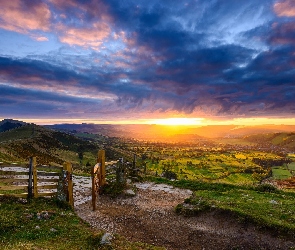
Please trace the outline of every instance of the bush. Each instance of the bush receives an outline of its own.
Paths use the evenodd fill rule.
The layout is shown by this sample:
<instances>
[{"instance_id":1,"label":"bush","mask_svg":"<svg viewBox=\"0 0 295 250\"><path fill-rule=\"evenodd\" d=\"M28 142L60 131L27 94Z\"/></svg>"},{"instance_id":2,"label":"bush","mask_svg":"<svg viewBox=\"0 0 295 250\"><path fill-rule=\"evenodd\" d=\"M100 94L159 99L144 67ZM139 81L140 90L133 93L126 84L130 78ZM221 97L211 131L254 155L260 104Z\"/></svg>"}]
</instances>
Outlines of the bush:
<instances>
[{"instance_id":1,"label":"bush","mask_svg":"<svg viewBox=\"0 0 295 250\"><path fill-rule=\"evenodd\" d=\"M271 193L272 192L277 192L278 190L274 185L268 184L261 184L255 187L256 192L257 191L262 192L267 192Z\"/></svg>"},{"instance_id":2,"label":"bush","mask_svg":"<svg viewBox=\"0 0 295 250\"><path fill-rule=\"evenodd\" d=\"M102 193L108 195L113 198L114 198L122 194L126 186L126 184L124 183L113 182L103 186L103 188Z\"/></svg>"},{"instance_id":3,"label":"bush","mask_svg":"<svg viewBox=\"0 0 295 250\"><path fill-rule=\"evenodd\" d=\"M183 210L183 205L181 204L180 204L176 205L176 207L174 209L177 214L181 214L182 208Z\"/></svg>"},{"instance_id":4,"label":"bush","mask_svg":"<svg viewBox=\"0 0 295 250\"><path fill-rule=\"evenodd\" d=\"M101 233L94 233L87 238L87 242L90 249L97 249L101 244L101 240L103 235L102 231Z\"/></svg>"},{"instance_id":5,"label":"bush","mask_svg":"<svg viewBox=\"0 0 295 250\"><path fill-rule=\"evenodd\" d=\"M175 179L177 179L177 174L176 173L172 171L167 170L162 172L162 176L170 180L173 179L177 180Z\"/></svg>"}]
</instances>

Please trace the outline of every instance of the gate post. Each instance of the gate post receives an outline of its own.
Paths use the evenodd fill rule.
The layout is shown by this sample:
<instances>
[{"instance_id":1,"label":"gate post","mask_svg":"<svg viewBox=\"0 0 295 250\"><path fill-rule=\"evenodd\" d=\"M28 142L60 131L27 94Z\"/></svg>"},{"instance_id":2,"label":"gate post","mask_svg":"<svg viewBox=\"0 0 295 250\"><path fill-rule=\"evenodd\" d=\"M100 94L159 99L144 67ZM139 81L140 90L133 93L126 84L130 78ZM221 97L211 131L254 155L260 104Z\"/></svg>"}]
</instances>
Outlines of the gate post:
<instances>
[{"instance_id":1,"label":"gate post","mask_svg":"<svg viewBox=\"0 0 295 250\"><path fill-rule=\"evenodd\" d=\"M99 171L99 167L97 163L96 165L91 168L92 185L92 201L93 211L97 210L96 209L96 205L97 189L100 187L96 187L100 185L98 176L97 175L97 171Z\"/></svg>"},{"instance_id":2,"label":"gate post","mask_svg":"<svg viewBox=\"0 0 295 250\"><path fill-rule=\"evenodd\" d=\"M33 197L32 186L33 185L32 182L33 175L32 177L33 167L33 157L30 157L29 160L29 175L28 190L28 199L31 199Z\"/></svg>"},{"instance_id":3,"label":"gate post","mask_svg":"<svg viewBox=\"0 0 295 250\"><path fill-rule=\"evenodd\" d=\"M33 157L33 194L36 199L38 196L38 188L37 184L38 186L37 177L37 170L36 161L36 157Z\"/></svg>"},{"instance_id":4,"label":"gate post","mask_svg":"<svg viewBox=\"0 0 295 250\"><path fill-rule=\"evenodd\" d=\"M97 163L101 164L100 165L100 175L101 177L100 176L101 183L100 181L101 186L104 186L106 183L106 178L105 161L105 150L99 150L98 155Z\"/></svg>"},{"instance_id":5,"label":"gate post","mask_svg":"<svg viewBox=\"0 0 295 250\"><path fill-rule=\"evenodd\" d=\"M72 167L71 163L67 162L66 161L63 165L64 177L64 183L63 183L65 195L66 195L66 199L72 207L74 206L73 191L72 173Z\"/></svg>"},{"instance_id":6,"label":"gate post","mask_svg":"<svg viewBox=\"0 0 295 250\"><path fill-rule=\"evenodd\" d=\"M96 209L96 202L97 194L102 194L102 189L100 188L106 184L105 174L106 176L105 165L105 150L99 150L98 153L97 164L91 169L92 183L92 201L93 211L97 210Z\"/></svg>"},{"instance_id":7,"label":"gate post","mask_svg":"<svg viewBox=\"0 0 295 250\"><path fill-rule=\"evenodd\" d=\"M37 178L36 161L36 157L31 156L29 159L29 174L28 191L28 199L30 199L38 196L37 189Z\"/></svg>"}]
</instances>

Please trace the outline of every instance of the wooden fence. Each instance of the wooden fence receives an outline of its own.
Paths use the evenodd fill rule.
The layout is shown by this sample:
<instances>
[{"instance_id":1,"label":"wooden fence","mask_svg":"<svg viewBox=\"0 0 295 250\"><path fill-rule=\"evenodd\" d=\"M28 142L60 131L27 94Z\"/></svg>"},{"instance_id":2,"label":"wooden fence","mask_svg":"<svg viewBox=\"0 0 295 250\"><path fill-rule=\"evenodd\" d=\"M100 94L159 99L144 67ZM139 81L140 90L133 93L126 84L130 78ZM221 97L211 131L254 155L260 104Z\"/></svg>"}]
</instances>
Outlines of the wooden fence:
<instances>
[{"instance_id":1,"label":"wooden fence","mask_svg":"<svg viewBox=\"0 0 295 250\"><path fill-rule=\"evenodd\" d=\"M25 166L10 166L0 167L0 195L9 194L17 197L28 198L32 198L48 196L56 196L58 191L59 185L62 187L61 190L64 194L68 202L73 206L73 194L72 171L72 167L70 163L66 163L61 167L36 166L36 157L30 157L29 162L29 167Z\"/></svg>"}]
</instances>

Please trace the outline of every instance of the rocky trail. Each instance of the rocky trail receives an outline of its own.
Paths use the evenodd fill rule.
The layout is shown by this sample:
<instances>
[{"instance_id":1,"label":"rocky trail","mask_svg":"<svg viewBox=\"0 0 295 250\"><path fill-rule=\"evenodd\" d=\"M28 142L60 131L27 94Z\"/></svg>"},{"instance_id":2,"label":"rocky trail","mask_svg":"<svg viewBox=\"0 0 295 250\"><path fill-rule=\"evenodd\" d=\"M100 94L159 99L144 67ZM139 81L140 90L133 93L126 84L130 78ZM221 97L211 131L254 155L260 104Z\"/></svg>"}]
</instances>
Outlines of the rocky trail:
<instances>
[{"instance_id":1,"label":"rocky trail","mask_svg":"<svg viewBox=\"0 0 295 250\"><path fill-rule=\"evenodd\" d=\"M195 217L186 217L178 215L174 212L174 207L192 194L190 190L184 190L161 184L145 183L136 183L137 193L135 197L122 197L114 199L104 196L99 197L97 203L97 211L92 211L91 198L91 179L87 177L75 177L74 182L75 210L80 217L89 223L92 227L103 230L112 234L117 233L125 237L131 241L139 241L173 250L176 249L248 249L293 249L295 246L295 240L286 239L280 238L268 232L263 232L258 230L252 225L246 225L238 222L237 219L223 213L215 211L207 212Z\"/></svg>"}]
</instances>

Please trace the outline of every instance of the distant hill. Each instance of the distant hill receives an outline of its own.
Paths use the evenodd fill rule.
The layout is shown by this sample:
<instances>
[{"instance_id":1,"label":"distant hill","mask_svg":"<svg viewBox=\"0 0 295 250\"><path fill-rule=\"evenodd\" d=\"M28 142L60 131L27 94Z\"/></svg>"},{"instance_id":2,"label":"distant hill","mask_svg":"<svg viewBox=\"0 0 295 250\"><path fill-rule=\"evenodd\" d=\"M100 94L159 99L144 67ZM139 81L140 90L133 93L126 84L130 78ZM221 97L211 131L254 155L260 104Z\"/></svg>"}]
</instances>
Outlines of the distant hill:
<instances>
[{"instance_id":1,"label":"distant hill","mask_svg":"<svg viewBox=\"0 0 295 250\"><path fill-rule=\"evenodd\" d=\"M259 144L264 145L268 144L269 145L278 146L286 148L295 152L295 134L294 132L292 133L276 133L260 134L248 136L244 138L245 140Z\"/></svg>"},{"instance_id":2,"label":"distant hill","mask_svg":"<svg viewBox=\"0 0 295 250\"><path fill-rule=\"evenodd\" d=\"M174 140L179 138L191 140L192 135L197 141L198 139L202 140L205 138L242 138L249 135L285 132L295 132L295 125L271 125L249 126L223 125L213 125L193 127L194 126L173 126L151 125L122 125L100 124L58 124L56 125L46 126L61 131L86 132L96 134L101 134L106 136L126 138L130 138L152 140L169 139Z\"/></svg>"},{"instance_id":3,"label":"distant hill","mask_svg":"<svg viewBox=\"0 0 295 250\"><path fill-rule=\"evenodd\" d=\"M137 124L133 125L123 125L101 124L58 124L56 125L47 125L46 127L58 130L59 131L75 133L85 132L95 134L99 134L110 137L131 138L141 140L161 141L170 142L193 141L201 140L205 140L206 138L191 131L187 127L181 126L174 127L174 126L147 125L141 125Z\"/></svg>"},{"instance_id":4,"label":"distant hill","mask_svg":"<svg viewBox=\"0 0 295 250\"><path fill-rule=\"evenodd\" d=\"M11 119L5 119L0 122L0 132L4 132L12 129L20 127L24 125L26 125L26 123L24 122Z\"/></svg>"},{"instance_id":5,"label":"distant hill","mask_svg":"<svg viewBox=\"0 0 295 250\"><path fill-rule=\"evenodd\" d=\"M98 149L98 146L91 142L80 139L72 135L57 131L53 131L53 130L32 124L27 124L19 123L22 125L0 133L0 161L27 161L28 157L33 156L37 156L38 164L61 164L65 161L71 161L69 162L79 163L79 160L82 160L84 154L84 160L88 160L85 157L85 152L93 153L93 159L95 159L95 155ZM9 123L13 125L18 123ZM8 123L5 121L4 125Z\"/></svg>"}]
</instances>

